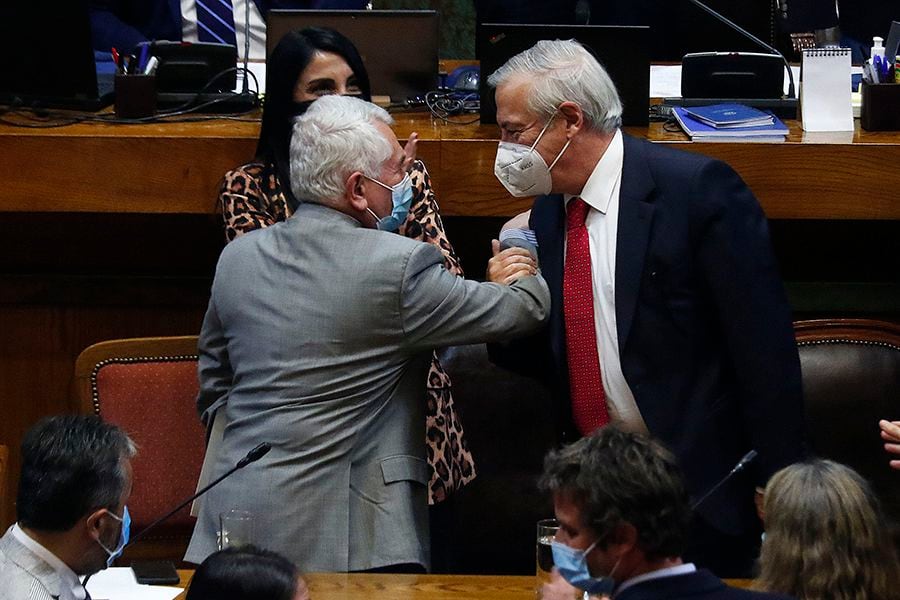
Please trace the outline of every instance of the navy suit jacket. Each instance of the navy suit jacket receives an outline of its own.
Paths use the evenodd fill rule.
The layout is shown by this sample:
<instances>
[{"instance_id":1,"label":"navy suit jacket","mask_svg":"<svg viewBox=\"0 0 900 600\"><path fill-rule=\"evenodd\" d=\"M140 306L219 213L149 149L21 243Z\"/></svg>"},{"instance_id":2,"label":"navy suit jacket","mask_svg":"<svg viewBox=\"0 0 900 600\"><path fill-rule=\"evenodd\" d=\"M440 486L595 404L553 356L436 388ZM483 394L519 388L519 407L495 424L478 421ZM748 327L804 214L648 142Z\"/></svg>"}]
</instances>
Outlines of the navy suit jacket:
<instances>
[{"instance_id":1,"label":"navy suit jacket","mask_svg":"<svg viewBox=\"0 0 900 600\"><path fill-rule=\"evenodd\" d=\"M789 596L751 591L727 586L724 582L707 570L701 569L693 573L648 580L627 588L620 594L614 594L614 600L768 600L790 600Z\"/></svg>"},{"instance_id":2,"label":"navy suit jacket","mask_svg":"<svg viewBox=\"0 0 900 600\"><path fill-rule=\"evenodd\" d=\"M766 218L750 190L728 165L698 154L679 151L623 134L624 150L615 267L615 305L618 341L622 370L650 433L664 442L679 458L691 497L698 498L726 475L746 452L755 448L760 454L747 473L740 474L707 499L697 510L714 529L736 536L759 528L752 500L754 484L762 485L775 470L802 458L804 453L801 379L790 311L770 243ZM513 370L541 374L556 391L558 428L563 443L578 438L571 416L562 299L565 229L564 198L558 195L536 198L530 221L538 239L540 267L552 293L550 325L538 336L489 351L494 361Z\"/></svg>"},{"instance_id":3,"label":"navy suit jacket","mask_svg":"<svg viewBox=\"0 0 900 600\"><path fill-rule=\"evenodd\" d=\"M105 52L114 46L121 51L128 51L141 42L152 40L163 40L180 41L182 37L181 13L180 0L91 0L90 5L91 23L95 50ZM264 17L269 9L360 9L365 7L366 0L253 0Z\"/></svg>"}]
</instances>

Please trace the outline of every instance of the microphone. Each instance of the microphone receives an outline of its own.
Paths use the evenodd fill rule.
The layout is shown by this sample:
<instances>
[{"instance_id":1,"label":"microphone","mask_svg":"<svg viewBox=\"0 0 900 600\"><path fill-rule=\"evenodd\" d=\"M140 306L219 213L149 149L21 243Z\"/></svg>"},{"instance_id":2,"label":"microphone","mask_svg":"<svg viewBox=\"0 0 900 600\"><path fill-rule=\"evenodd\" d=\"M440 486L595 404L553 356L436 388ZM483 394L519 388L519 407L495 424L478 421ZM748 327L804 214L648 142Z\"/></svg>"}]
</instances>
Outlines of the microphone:
<instances>
[{"instance_id":1,"label":"microphone","mask_svg":"<svg viewBox=\"0 0 900 600\"><path fill-rule=\"evenodd\" d=\"M252 449L242 458L238 462L235 466L188 498L173 509L147 526L136 535L131 538L128 543L123 546L123 550L132 545L142 538L150 531L159 525L164 522L193 501L207 492L237 471L258 460L267 454L272 448L269 443L263 442ZM82 586L86 588L91 575L89 573L82 582Z\"/></svg>"},{"instance_id":2,"label":"microphone","mask_svg":"<svg viewBox=\"0 0 900 600\"><path fill-rule=\"evenodd\" d=\"M725 483L730 480L733 476L741 471L751 462L755 459L758 454L757 450L751 449L748 453L744 455L729 473L720 480L711 488L698 500L691 505L691 511L696 510L705 500Z\"/></svg>"},{"instance_id":3,"label":"microphone","mask_svg":"<svg viewBox=\"0 0 900 600\"><path fill-rule=\"evenodd\" d=\"M795 84L792 70L785 56L775 48L760 39L723 15L709 7L699 0L688 0L693 4L724 24L765 49L781 58L788 72L789 86L787 97L791 99L795 98Z\"/></svg>"},{"instance_id":4,"label":"microphone","mask_svg":"<svg viewBox=\"0 0 900 600\"><path fill-rule=\"evenodd\" d=\"M534 231L527 229L510 228L501 231L499 235L500 249L503 250L513 247L518 247L526 249L536 259L538 256L537 248L538 244Z\"/></svg>"},{"instance_id":5,"label":"microphone","mask_svg":"<svg viewBox=\"0 0 900 600\"><path fill-rule=\"evenodd\" d=\"M263 442L252 449L233 467L225 473L197 492L172 510L156 520L142 530L129 541L124 547L128 547L142 538L151 530L171 517L194 500L207 492L235 472L258 460L267 454L272 449L269 443Z\"/></svg>"},{"instance_id":6,"label":"microphone","mask_svg":"<svg viewBox=\"0 0 900 600\"><path fill-rule=\"evenodd\" d=\"M243 77L242 95L247 96L249 92L249 72L248 68L250 44L250 3L254 0L245 0L245 16L244 33L245 37L244 44L244 48L245 52L243 64Z\"/></svg>"}]
</instances>

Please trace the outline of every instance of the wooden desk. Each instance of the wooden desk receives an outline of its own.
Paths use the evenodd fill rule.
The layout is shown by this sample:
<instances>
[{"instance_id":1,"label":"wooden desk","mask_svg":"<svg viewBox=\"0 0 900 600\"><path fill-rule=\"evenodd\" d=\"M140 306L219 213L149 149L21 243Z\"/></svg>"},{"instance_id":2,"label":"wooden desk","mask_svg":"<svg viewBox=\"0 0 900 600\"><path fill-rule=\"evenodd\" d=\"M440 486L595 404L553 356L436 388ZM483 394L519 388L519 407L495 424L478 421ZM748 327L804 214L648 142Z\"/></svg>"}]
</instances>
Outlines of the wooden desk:
<instances>
[{"instance_id":1,"label":"wooden desk","mask_svg":"<svg viewBox=\"0 0 900 600\"><path fill-rule=\"evenodd\" d=\"M0 212L65 212L206 214L214 212L217 186L223 173L253 156L259 123L218 119L204 122L121 125L86 123L53 129L30 129L0 125L0 172L6 175L5 185L0 188ZM790 122L791 134L785 143L691 143L681 132L669 133L658 122L644 128L628 128L629 133L720 158L732 165L751 186L770 219L900 219L900 134L857 131L851 134L803 134L798 122ZM492 125L447 125L423 113L395 114L397 135L404 140L413 130L420 134L419 153L430 169L444 216L508 216L531 207L529 199L512 199L492 175L499 129Z\"/></svg>"},{"instance_id":2,"label":"wooden desk","mask_svg":"<svg viewBox=\"0 0 900 600\"><path fill-rule=\"evenodd\" d=\"M313 573L303 576L309 586L311 600L363 600L374 599L397 600L531 600L535 598L534 592L535 578L530 576L425 575L351 574ZM182 579L179 587L186 587L194 571L178 571ZM752 582L748 580L725 580L728 584L736 587L747 588ZM183 594L175 600L184 599Z\"/></svg>"},{"instance_id":3,"label":"wooden desk","mask_svg":"<svg viewBox=\"0 0 900 600\"><path fill-rule=\"evenodd\" d=\"M534 600L535 577L526 576L430 575L312 573L303 576L309 586L311 600L367 600L371 599L404 600ZM186 587L194 571L189 570L178 572L182 579L179 587ZM183 594L175 599L183 599Z\"/></svg>"}]
</instances>

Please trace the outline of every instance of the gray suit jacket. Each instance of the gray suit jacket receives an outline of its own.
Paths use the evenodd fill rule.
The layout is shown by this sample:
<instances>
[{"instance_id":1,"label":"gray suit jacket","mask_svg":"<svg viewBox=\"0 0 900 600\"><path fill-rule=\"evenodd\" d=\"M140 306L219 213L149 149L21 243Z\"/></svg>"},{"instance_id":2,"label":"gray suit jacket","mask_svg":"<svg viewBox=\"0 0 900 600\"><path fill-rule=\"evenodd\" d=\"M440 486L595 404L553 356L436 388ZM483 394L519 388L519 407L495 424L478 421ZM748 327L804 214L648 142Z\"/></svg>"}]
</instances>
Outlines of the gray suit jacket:
<instances>
[{"instance_id":1,"label":"gray suit jacket","mask_svg":"<svg viewBox=\"0 0 900 600\"><path fill-rule=\"evenodd\" d=\"M54 600L60 596L61 584L59 577L54 568L14 538L11 526L0 540L0 600Z\"/></svg>"},{"instance_id":2,"label":"gray suit jacket","mask_svg":"<svg viewBox=\"0 0 900 600\"><path fill-rule=\"evenodd\" d=\"M437 248L401 236L364 228L356 220L318 204L303 204L288 221L245 235L228 245L221 255L200 339L200 411L224 406L227 424L211 477L222 474L256 444L267 440L274 448L263 460L243 469L210 492L203 502L186 560L199 563L216 549L217 515L229 509L251 510L255 516L255 543L289 556L303 571L353 571L404 563L429 565L426 487L428 476L424 439L424 387L430 351L438 347L509 339L536 331L549 315L549 291L542 277L525 277L510 287L467 281L447 272Z\"/></svg>"}]
</instances>

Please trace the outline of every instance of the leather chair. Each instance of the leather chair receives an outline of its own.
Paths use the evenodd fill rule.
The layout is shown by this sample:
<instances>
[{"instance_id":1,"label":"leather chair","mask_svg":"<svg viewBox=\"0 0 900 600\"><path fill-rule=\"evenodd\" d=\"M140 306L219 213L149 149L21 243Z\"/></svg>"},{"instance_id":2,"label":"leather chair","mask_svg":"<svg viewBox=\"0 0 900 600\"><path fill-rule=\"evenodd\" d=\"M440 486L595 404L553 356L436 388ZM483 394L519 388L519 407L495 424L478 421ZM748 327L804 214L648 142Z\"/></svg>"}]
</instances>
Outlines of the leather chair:
<instances>
[{"instance_id":1,"label":"leather chair","mask_svg":"<svg viewBox=\"0 0 900 600\"><path fill-rule=\"evenodd\" d=\"M205 431L199 420L195 402L198 390L196 336L112 340L90 346L79 355L75 368L75 391L83 413L98 415L106 421L119 425L131 436L139 450L133 462L134 488L128 504L133 523L132 530L135 534L173 508L195 491L205 450ZM186 507L125 553L124 563L129 559L162 559L181 562L195 522Z\"/></svg>"},{"instance_id":2,"label":"leather chair","mask_svg":"<svg viewBox=\"0 0 900 600\"><path fill-rule=\"evenodd\" d=\"M813 454L848 465L857 471L871 483L894 527L900 524L900 473L890 468L889 459L880 437L878 423L879 419L900 420L900 324L862 319L824 319L795 322L795 329L801 364L809 446Z\"/></svg>"}]
</instances>

